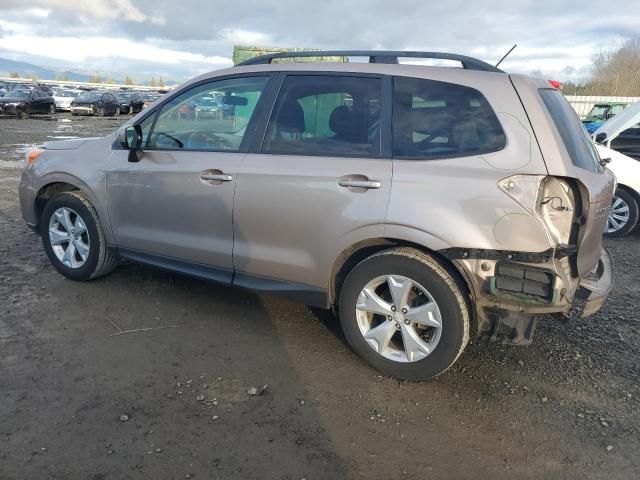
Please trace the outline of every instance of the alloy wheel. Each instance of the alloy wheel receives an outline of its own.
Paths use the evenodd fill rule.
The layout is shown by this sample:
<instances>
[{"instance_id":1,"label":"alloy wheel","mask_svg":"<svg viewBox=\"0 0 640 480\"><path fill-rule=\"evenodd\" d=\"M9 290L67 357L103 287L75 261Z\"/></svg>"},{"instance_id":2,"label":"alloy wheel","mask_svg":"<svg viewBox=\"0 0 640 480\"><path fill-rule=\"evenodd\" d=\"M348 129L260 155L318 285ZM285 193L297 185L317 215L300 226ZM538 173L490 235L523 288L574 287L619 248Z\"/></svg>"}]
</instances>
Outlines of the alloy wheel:
<instances>
[{"instance_id":1,"label":"alloy wheel","mask_svg":"<svg viewBox=\"0 0 640 480\"><path fill-rule=\"evenodd\" d=\"M50 219L49 226L49 239L53 252L61 263L70 268L79 268L83 266L89 257L90 245L90 240L86 224L79 214L73 210L67 207L59 207L53 214Z\"/></svg>"},{"instance_id":2,"label":"alloy wheel","mask_svg":"<svg viewBox=\"0 0 640 480\"><path fill-rule=\"evenodd\" d=\"M630 217L630 209L628 203L622 198L614 195L612 202L611 209L609 213L606 232L610 234L614 233L625 227L629 221Z\"/></svg>"},{"instance_id":3,"label":"alloy wheel","mask_svg":"<svg viewBox=\"0 0 640 480\"><path fill-rule=\"evenodd\" d=\"M398 362L415 362L423 359L433 352L438 344L442 333L442 317L438 306L429 292L419 284L409 278L398 275L383 275L375 278L366 284L359 294L356 306L356 317L359 329L364 338L371 348L387 359Z\"/></svg>"}]
</instances>

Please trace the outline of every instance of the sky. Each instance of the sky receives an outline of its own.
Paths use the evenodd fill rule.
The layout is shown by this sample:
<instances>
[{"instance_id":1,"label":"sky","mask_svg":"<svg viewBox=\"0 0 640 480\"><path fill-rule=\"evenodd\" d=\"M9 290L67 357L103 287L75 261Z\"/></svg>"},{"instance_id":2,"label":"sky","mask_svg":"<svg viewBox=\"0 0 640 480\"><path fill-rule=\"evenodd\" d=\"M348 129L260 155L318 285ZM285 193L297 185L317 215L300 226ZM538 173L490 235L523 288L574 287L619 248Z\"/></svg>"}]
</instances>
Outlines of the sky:
<instances>
[{"instance_id":1,"label":"sky","mask_svg":"<svg viewBox=\"0 0 640 480\"><path fill-rule=\"evenodd\" d=\"M599 51L618 47L627 39L640 37L640 11L631 0L594 1L502 0L255 0L0 0L0 57L74 71L112 73L116 79L127 74L140 81L160 76L168 80L182 81L205 72L230 66L233 44L334 49L380 49L441 51L471 55L494 64L515 42L519 46L501 66L505 71L536 74L563 81L585 79L588 75L592 55Z\"/></svg>"}]
</instances>

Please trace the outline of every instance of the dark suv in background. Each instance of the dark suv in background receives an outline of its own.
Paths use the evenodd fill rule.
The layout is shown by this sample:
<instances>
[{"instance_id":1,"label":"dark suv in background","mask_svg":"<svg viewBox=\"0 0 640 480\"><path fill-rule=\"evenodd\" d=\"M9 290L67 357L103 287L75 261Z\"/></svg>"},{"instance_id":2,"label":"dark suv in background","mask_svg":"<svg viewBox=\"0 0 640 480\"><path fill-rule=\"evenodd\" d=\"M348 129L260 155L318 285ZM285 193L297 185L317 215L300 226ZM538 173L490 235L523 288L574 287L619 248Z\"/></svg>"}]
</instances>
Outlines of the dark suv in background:
<instances>
[{"instance_id":1,"label":"dark suv in background","mask_svg":"<svg viewBox=\"0 0 640 480\"><path fill-rule=\"evenodd\" d=\"M70 108L72 115L80 115L117 116L121 114L120 102L113 92L106 91L87 91L82 93L71 102Z\"/></svg>"}]
</instances>

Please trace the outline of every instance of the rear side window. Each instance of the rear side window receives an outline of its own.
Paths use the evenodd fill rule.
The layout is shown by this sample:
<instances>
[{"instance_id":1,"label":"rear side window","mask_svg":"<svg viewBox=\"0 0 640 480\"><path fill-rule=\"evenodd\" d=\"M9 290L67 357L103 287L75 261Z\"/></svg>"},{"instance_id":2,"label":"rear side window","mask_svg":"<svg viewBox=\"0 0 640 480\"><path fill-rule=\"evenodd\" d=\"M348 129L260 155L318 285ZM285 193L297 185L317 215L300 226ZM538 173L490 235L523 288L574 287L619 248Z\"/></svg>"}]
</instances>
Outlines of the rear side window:
<instances>
[{"instance_id":1,"label":"rear side window","mask_svg":"<svg viewBox=\"0 0 640 480\"><path fill-rule=\"evenodd\" d=\"M561 92L555 89L541 89L540 94L545 105L567 150L573 164L578 167L594 172L601 172L602 169L597 151L576 113L564 97Z\"/></svg>"},{"instance_id":2,"label":"rear side window","mask_svg":"<svg viewBox=\"0 0 640 480\"><path fill-rule=\"evenodd\" d=\"M379 78L316 75L312 76L293 75L286 78L271 116L262 150L267 153L327 156L380 156L380 112L381 82Z\"/></svg>"},{"instance_id":3,"label":"rear side window","mask_svg":"<svg viewBox=\"0 0 640 480\"><path fill-rule=\"evenodd\" d=\"M478 91L470 87L438 81L400 77L395 77L393 96L393 157L417 159L432 159L476 155L503 149L507 141L504 132L494 112L485 97Z\"/></svg>"}]
</instances>

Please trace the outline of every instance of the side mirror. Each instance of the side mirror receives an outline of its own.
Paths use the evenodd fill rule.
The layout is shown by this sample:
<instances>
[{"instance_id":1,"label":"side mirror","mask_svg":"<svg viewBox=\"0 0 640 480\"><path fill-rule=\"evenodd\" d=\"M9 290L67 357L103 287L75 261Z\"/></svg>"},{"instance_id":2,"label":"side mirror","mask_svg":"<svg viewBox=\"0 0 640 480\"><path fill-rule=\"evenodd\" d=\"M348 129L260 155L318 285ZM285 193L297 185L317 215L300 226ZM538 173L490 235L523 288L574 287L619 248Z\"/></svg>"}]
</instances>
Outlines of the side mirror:
<instances>
[{"instance_id":1,"label":"side mirror","mask_svg":"<svg viewBox=\"0 0 640 480\"><path fill-rule=\"evenodd\" d=\"M595 142L601 144L606 140L607 136L608 135L604 132L601 132L595 136Z\"/></svg>"},{"instance_id":2,"label":"side mirror","mask_svg":"<svg viewBox=\"0 0 640 480\"><path fill-rule=\"evenodd\" d=\"M130 125L118 132L119 142L123 149L129 150L128 162L139 162L139 157L138 152L142 151L142 130L140 125Z\"/></svg>"}]
</instances>

